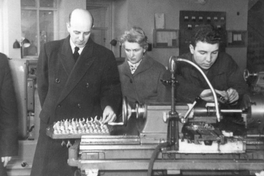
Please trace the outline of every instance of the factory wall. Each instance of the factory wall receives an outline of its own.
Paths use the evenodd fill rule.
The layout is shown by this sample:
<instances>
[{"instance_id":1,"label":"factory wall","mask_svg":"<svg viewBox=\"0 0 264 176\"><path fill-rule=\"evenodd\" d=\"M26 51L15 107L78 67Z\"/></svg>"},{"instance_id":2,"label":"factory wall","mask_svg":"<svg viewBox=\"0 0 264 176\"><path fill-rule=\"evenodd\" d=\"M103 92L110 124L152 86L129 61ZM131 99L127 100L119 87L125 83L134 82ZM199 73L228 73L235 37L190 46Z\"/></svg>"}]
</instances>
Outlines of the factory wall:
<instances>
[{"instance_id":1,"label":"factory wall","mask_svg":"<svg viewBox=\"0 0 264 176\"><path fill-rule=\"evenodd\" d=\"M112 39L118 39L123 32L133 26L139 26L144 29L148 37L150 43L153 43L154 18L155 13L164 13L165 19L165 29L179 29L179 12L182 10L205 11L221 11L226 12L226 30L247 30L247 22L248 0L208 0L205 4L201 4L196 0L120 0L114 0L112 3L113 14L112 12ZM12 2L16 0L1 0L1 8L3 9L0 14L0 23L1 25L0 30L1 34L0 51L3 52L12 58L20 58L20 51L12 48L12 45L15 40L21 38L20 28L16 26L21 26L20 17L21 19L20 13L12 16L13 12L20 12L20 3ZM66 24L69 13L72 9L85 6L87 0L78 0L73 2L69 0L60 0L60 4L58 18L58 33L55 35L57 39L63 38L67 35ZM179 55L179 48L154 48L149 53L150 56L167 66L168 62L168 58L172 55ZM225 50L233 56L242 69L246 67L246 59L247 47L229 47ZM117 57L119 56L119 47L113 47L112 49Z\"/></svg>"},{"instance_id":2,"label":"factory wall","mask_svg":"<svg viewBox=\"0 0 264 176\"><path fill-rule=\"evenodd\" d=\"M118 38L122 33L123 31L128 29L134 26L138 26L142 27L145 31L150 43L154 43L153 42L154 17L155 13L164 13L165 19L165 29L179 29L179 13L181 10L200 11L219 11L226 12L226 30L247 30L247 22L248 0L208 0L205 4L201 4L196 0L128 0L114 0L115 12L114 17L117 18L114 22L114 37ZM151 55L155 59L167 66L169 57L172 55L179 55L179 48L153 48L153 50L147 54ZM233 47L231 48L226 48L226 50L237 62L241 68L246 68L246 59L247 47ZM118 47L113 50L117 54Z\"/></svg>"},{"instance_id":3,"label":"factory wall","mask_svg":"<svg viewBox=\"0 0 264 176\"><path fill-rule=\"evenodd\" d=\"M15 49L13 48L13 44L17 39L19 42L22 37L21 32L21 9L20 0L0 0L0 52L4 53L11 58L20 58L20 51L19 49ZM54 32L55 39L60 39L66 37L68 34L66 27L66 23L68 20L69 14L73 9L78 8L85 8L86 6L86 0L73 0L75 1L67 0L58 0L59 4L58 11L58 13L55 20L58 22L56 27L55 25L55 34Z\"/></svg>"}]
</instances>

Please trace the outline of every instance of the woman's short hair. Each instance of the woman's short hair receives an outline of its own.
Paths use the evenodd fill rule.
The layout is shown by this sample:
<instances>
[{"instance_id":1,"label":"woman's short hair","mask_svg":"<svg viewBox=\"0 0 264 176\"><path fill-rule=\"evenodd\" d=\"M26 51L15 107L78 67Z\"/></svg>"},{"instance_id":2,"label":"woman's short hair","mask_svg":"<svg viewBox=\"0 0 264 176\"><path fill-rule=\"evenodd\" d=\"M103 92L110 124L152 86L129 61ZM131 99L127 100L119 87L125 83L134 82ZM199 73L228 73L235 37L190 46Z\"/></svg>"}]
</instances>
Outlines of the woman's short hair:
<instances>
[{"instance_id":1,"label":"woman's short hair","mask_svg":"<svg viewBox=\"0 0 264 176\"><path fill-rule=\"evenodd\" d=\"M121 44L122 44L127 41L133 43L137 43L143 48L147 50L148 47L147 36L146 36L144 31L139 27L134 27L129 30L130 31L125 31L123 35L121 36L120 40Z\"/></svg>"}]
</instances>

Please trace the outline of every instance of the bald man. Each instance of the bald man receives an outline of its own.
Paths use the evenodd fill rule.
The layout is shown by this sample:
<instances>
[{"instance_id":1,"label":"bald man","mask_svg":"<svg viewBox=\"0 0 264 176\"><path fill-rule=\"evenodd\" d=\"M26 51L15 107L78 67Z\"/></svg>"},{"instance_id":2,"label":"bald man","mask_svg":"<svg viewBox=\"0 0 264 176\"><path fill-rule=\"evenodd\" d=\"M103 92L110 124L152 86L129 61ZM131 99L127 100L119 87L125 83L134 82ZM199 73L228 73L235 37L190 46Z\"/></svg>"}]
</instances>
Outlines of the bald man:
<instances>
[{"instance_id":1,"label":"bald man","mask_svg":"<svg viewBox=\"0 0 264 176\"><path fill-rule=\"evenodd\" d=\"M76 9L71 12L67 26L69 34L67 38L61 40L49 42L45 44L40 53L38 61L37 74L37 84L40 101L42 109L40 113L40 133L33 163L31 176L72 176L76 169L67 165L68 153L68 148L61 145L62 140L52 139L46 135L46 128L57 121L74 118L77 119L97 116L102 117L104 123L115 121L118 114L121 108L122 98L121 88L117 66L113 53L104 47L94 43L90 37L93 25L93 18L89 11L82 9ZM76 46L79 49L75 50Z\"/></svg>"}]
</instances>

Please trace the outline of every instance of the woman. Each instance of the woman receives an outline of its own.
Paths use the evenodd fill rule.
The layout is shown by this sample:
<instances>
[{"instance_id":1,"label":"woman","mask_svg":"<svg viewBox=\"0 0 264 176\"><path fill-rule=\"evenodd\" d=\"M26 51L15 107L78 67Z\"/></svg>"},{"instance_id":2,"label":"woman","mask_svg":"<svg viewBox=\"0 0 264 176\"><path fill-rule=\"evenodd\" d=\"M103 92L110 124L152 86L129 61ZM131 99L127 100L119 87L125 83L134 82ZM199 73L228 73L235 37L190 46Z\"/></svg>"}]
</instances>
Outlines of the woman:
<instances>
[{"instance_id":1,"label":"woman","mask_svg":"<svg viewBox=\"0 0 264 176\"><path fill-rule=\"evenodd\" d=\"M122 89L123 96L127 97L128 103L133 107L137 101L139 104L150 104L160 102L166 102L169 96L165 86L161 82L162 77L166 70L165 66L164 66L147 55L148 44L147 37L142 29L138 27L134 27L128 31L125 31L121 37L120 41L124 50L126 57L125 61L118 67L119 71ZM136 125L131 125L131 122L129 122L128 127ZM137 134L134 130L131 134Z\"/></svg>"}]
</instances>

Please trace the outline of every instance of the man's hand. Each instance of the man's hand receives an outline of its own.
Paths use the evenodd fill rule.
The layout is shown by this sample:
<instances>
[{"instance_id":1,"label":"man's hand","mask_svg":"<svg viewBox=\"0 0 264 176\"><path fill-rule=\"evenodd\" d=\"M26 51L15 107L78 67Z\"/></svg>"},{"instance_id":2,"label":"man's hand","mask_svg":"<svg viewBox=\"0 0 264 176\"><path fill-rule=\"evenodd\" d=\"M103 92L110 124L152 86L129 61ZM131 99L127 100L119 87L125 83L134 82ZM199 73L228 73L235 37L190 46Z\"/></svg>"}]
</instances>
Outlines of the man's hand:
<instances>
[{"instance_id":1,"label":"man's hand","mask_svg":"<svg viewBox=\"0 0 264 176\"><path fill-rule=\"evenodd\" d=\"M227 93L229 97L229 103L233 103L239 99L239 95L237 91L235 89L231 88L230 87L227 91Z\"/></svg>"},{"instance_id":2,"label":"man's hand","mask_svg":"<svg viewBox=\"0 0 264 176\"><path fill-rule=\"evenodd\" d=\"M6 157L1 157L1 161L3 162L4 167L6 167L8 162L12 159L11 158L10 156L4 156Z\"/></svg>"},{"instance_id":3,"label":"man's hand","mask_svg":"<svg viewBox=\"0 0 264 176\"><path fill-rule=\"evenodd\" d=\"M116 115L113 110L110 106L106 106L103 112L103 117L102 121L103 123L107 123L112 122L116 120Z\"/></svg>"},{"instance_id":4,"label":"man's hand","mask_svg":"<svg viewBox=\"0 0 264 176\"><path fill-rule=\"evenodd\" d=\"M238 100L239 96L238 92L234 89L230 88L226 91L215 90L217 94L221 95L228 103L232 103ZM204 89L200 95L201 99L203 99L203 100L208 102L209 101L214 101L213 95L212 94L211 89L205 89L205 91Z\"/></svg>"},{"instance_id":5,"label":"man's hand","mask_svg":"<svg viewBox=\"0 0 264 176\"><path fill-rule=\"evenodd\" d=\"M206 89L202 91L200 95L200 98L205 101L209 102L214 101L213 95L212 94L211 89Z\"/></svg>"},{"instance_id":6,"label":"man's hand","mask_svg":"<svg viewBox=\"0 0 264 176\"><path fill-rule=\"evenodd\" d=\"M222 96L217 98L220 99L220 103L222 100L222 103L229 103L229 96L227 92L228 91L225 91L215 90L218 97L219 95Z\"/></svg>"}]
</instances>

